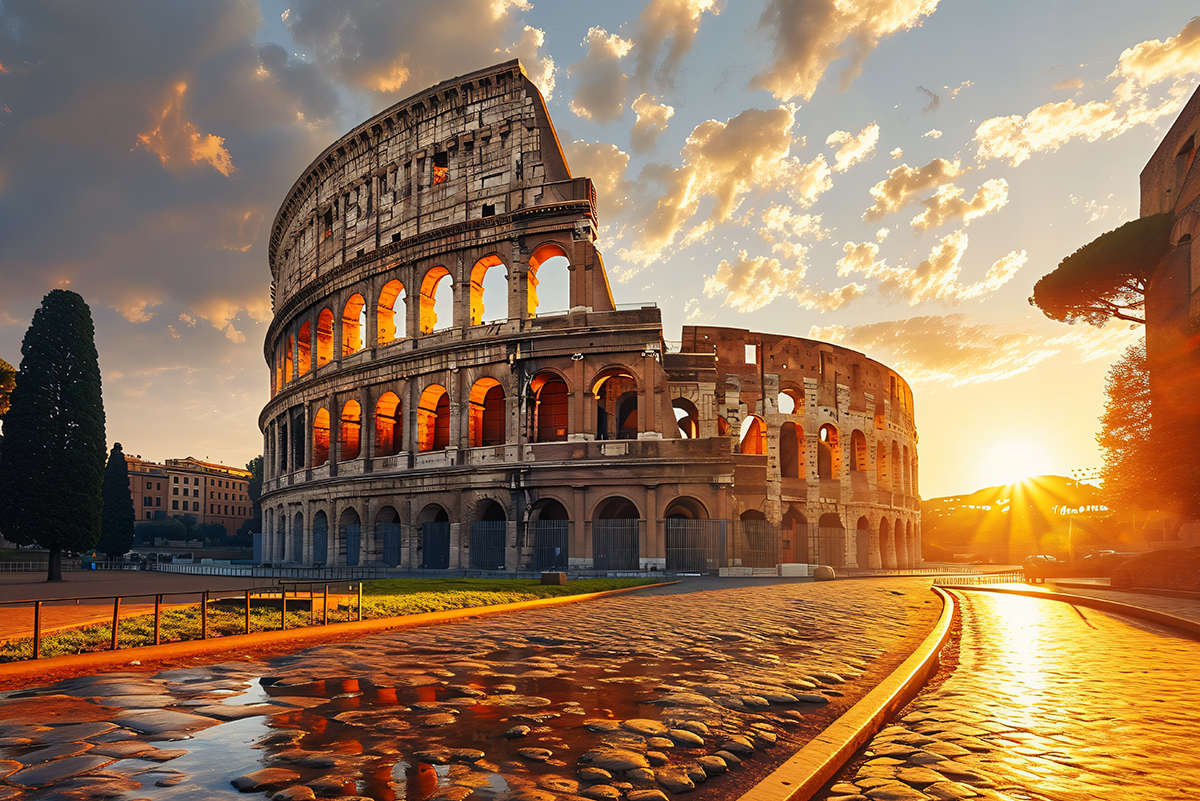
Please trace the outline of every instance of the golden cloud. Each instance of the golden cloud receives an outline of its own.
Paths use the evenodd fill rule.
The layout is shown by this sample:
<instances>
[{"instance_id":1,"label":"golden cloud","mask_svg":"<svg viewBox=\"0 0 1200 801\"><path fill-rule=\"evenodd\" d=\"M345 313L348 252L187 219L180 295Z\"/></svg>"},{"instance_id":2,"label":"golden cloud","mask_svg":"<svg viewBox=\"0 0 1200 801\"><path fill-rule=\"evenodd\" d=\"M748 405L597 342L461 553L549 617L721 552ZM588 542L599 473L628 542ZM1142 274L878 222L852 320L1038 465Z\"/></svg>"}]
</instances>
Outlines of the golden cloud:
<instances>
[{"instance_id":1,"label":"golden cloud","mask_svg":"<svg viewBox=\"0 0 1200 801\"><path fill-rule=\"evenodd\" d=\"M773 62L752 78L751 88L769 90L780 101L795 98L811 99L827 68L835 61L849 54L850 62L840 76L841 89L845 90L860 73L865 60L875 49L881 39L916 26L936 9L939 0L768 0L757 29L773 41Z\"/></svg>"},{"instance_id":2,"label":"golden cloud","mask_svg":"<svg viewBox=\"0 0 1200 801\"><path fill-rule=\"evenodd\" d=\"M551 55L540 55L539 51L545 44L545 34L543 30L527 25L525 25L518 41L513 45L503 50L497 51L520 59L530 80L534 83L547 101L551 99L556 83L557 68Z\"/></svg>"},{"instance_id":3,"label":"golden cloud","mask_svg":"<svg viewBox=\"0 0 1200 801\"><path fill-rule=\"evenodd\" d=\"M669 120L674 114L674 108L658 102L656 98L643 93L633 101L632 106L637 118L630 135L632 150L636 153L644 153L653 150L658 136L665 132Z\"/></svg>"},{"instance_id":4,"label":"golden cloud","mask_svg":"<svg viewBox=\"0 0 1200 801\"><path fill-rule=\"evenodd\" d=\"M200 132L194 124L183 118L183 107L187 84L179 81L173 88L171 95L160 114L157 125L152 129L138 135L135 147L141 146L158 156L164 167L175 169L185 165L208 164L225 176L229 176L235 169L223 137Z\"/></svg>"},{"instance_id":5,"label":"golden cloud","mask_svg":"<svg viewBox=\"0 0 1200 801\"><path fill-rule=\"evenodd\" d=\"M923 167L913 168L903 164L893 169L885 180L878 183L869 191L876 201L863 215L863 221L876 222L889 213L896 211L917 200L919 195L938 186L949 184L965 172L959 160L951 162L941 158L935 158Z\"/></svg>"},{"instance_id":6,"label":"golden cloud","mask_svg":"<svg viewBox=\"0 0 1200 801\"><path fill-rule=\"evenodd\" d=\"M878 124L872 123L856 135L846 131L836 131L829 135L826 141L827 145L838 144L842 145L835 154L833 170L837 172L843 172L851 166L864 160L872 154L879 139L880 131Z\"/></svg>"},{"instance_id":7,"label":"golden cloud","mask_svg":"<svg viewBox=\"0 0 1200 801\"><path fill-rule=\"evenodd\" d=\"M637 79L640 86L644 87L656 84L663 87L673 86L680 63L693 46L701 17L706 13L719 14L717 0L650 0L639 15L633 37Z\"/></svg>"},{"instance_id":8,"label":"golden cloud","mask_svg":"<svg viewBox=\"0 0 1200 801\"><path fill-rule=\"evenodd\" d=\"M616 34L610 34L601 27L591 27L584 41L588 48L584 59L569 65L568 72L580 82L570 105L571 110L579 117L603 123L618 119L623 114L626 87L630 78L622 71L619 61L633 48L633 42Z\"/></svg>"},{"instance_id":9,"label":"golden cloud","mask_svg":"<svg viewBox=\"0 0 1200 801\"><path fill-rule=\"evenodd\" d=\"M927 230L938 227L950 220L960 219L964 225L977 218L991 213L1006 205L1008 198L1008 183L1003 179L990 179L978 188L974 196L969 200L963 200L964 189L954 185L941 185L931 197L921 201L926 207L925 211L912 219L912 226L918 230Z\"/></svg>"},{"instance_id":10,"label":"golden cloud","mask_svg":"<svg viewBox=\"0 0 1200 801\"><path fill-rule=\"evenodd\" d=\"M715 273L707 278L704 285L705 294L710 298L725 294L723 304L742 312L752 312L762 308L782 296L790 297L801 307L826 311L837 309L849 303L862 294L865 287L853 283L829 292L817 292L802 285L807 268L803 264L793 269L785 268L778 259L762 257L749 258L743 249L734 261L722 260Z\"/></svg>"}]
</instances>

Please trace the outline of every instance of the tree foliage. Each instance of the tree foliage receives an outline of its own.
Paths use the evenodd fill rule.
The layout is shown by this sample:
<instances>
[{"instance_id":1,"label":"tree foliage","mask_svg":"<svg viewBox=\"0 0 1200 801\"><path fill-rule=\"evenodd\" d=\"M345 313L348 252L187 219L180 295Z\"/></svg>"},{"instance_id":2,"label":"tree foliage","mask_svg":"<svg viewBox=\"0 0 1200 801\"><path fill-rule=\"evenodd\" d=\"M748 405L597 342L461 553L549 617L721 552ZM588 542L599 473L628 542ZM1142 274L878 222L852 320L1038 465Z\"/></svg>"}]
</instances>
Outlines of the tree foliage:
<instances>
[{"instance_id":1,"label":"tree foliage","mask_svg":"<svg viewBox=\"0 0 1200 801\"><path fill-rule=\"evenodd\" d=\"M1029 301L1051 319L1068 323L1081 321L1101 327L1113 318L1144 324L1145 290L1154 272L1170 248L1170 232L1174 222L1173 214L1164 213L1136 219L1102 235L1064 259L1055 270L1039 279Z\"/></svg>"},{"instance_id":2,"label":"tree foliage","mask_svg":"<svg viewBox=\"0 0 1200 801\"><path fill-rule=\"evenodd\" d=\"M116 443L110 453L104 473L102 489L103 507L100 539L97 545L98 549L112 558L121 556L128 552L134 541L135 511L129 484L128 466L120 443Z\"/></svg>"},{"instance_id":3,"label":"tree foliage","mask_svg":"<svg viewBox=\"0 0 1200 801\"><path fill-rule=\"evenodd\" d=\"M1148 509L1157 506L1155 479L1158 472L1154 451L1149 380L1145 338L1129 347L1118 361L1110 368L1105 385L1106 398L1104 411L1100 418L1101 429L1096 438L1103 455L1102 479L1107 505L1114 509Z\"/></svg>"},{"instance_id":4,"label":"tree foliage","mask_svg":"<svg viewBox=\"0 0 1200 801\"><path fill-rule=\"evenodd\" d=\"M262 513L260 501L263 482L263 457L260 455L249 461L246 465L246 470L251 473L251 478L248 483L247 491L252 504L252 516L238 529L237 536L250 534L262 531Z\"/></svg>"},{"instance_id":5,"label":"tree foliage","mask_svg":"<svg viewBox=\"0 0 1200 801\"><path fill-rule=\"evenodd\" d=\"M3 419L9 407L12 391L15 385L16 373L16 369L3 359L0 359L0 419Z\"/></svg>"},{"instance_id":6,"label":"tree foliage","mask_svg":"<svg viewBox=\"0 0 1200 801\"><path fill-rule=\"evenodd\" d=\"M54 290L45 296L22 342L22 358L5 423L5 437L0 443L0 514L6 538L19 544L44 546L50 550L48 580L61 580L61 557L63 549L81 551L92 547L99 538L102 505L101 492L106 452L105 425L99 365L90 310L80 295L64 290Z\"/></svg>"}]
</instances>

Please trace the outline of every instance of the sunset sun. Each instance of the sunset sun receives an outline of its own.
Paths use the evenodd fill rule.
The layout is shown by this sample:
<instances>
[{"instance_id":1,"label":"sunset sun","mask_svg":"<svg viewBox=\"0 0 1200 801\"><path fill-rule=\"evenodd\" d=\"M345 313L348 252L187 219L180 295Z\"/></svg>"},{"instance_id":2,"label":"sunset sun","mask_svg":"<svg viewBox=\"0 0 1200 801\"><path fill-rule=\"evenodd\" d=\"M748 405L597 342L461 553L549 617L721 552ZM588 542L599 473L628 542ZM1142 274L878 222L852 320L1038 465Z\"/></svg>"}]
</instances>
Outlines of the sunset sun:
<instances>
[{"instance_id":1,"label":"sunset sun","mask_svg":"<svg viewBox=\"0 0 1200 801\"><path fill-rule=\"evenodd\" d=\"M1048 450L1037 441L1027 438L1009 438L995 441L981 451L980 461L977 470L979 486L994 486L1015 483L1027 478L1053 472L1053 459Z\"/></svg>"}]
</instances>

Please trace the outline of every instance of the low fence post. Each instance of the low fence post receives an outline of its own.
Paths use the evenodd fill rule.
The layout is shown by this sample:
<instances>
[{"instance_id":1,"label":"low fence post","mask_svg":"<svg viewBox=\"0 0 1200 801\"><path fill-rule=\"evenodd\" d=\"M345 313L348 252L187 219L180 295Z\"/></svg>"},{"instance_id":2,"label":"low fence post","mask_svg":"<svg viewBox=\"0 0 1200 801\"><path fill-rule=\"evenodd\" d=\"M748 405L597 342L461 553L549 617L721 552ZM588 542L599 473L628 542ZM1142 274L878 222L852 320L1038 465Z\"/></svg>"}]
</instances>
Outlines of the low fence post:
<instances>
[{"instance_id":1,"label":"low fence post","mask_svg":"<svg viewBox=\"0 0 1200 801\"><path fill-rule=\"evenodd\" d=\"M286 585L281 585L281 630L286 630Z\"/></svg>"},{"instance_id":2,"label":"low fence post","mask_svg":"<svg viewBox=\"0 0 1200 801\"><path fill-rule=\"evenodd\" d=\"M41 620L41 607L42 601L39 600L34 602L34 627L33 650L33 659L40 659Z\"/></svg>"},{"instance_id":3,"label":"low fence post","mask_svg":"<svg viewBox=\"0 0 1200 801\"><path fill-rule=\"evenodd\" d=\"M206 640L208 638L207 615L207 609L209 598L209 592L205 591L203 594L202 603L201 625L202 631L202 640Z\"/></svg>"},{"instance_id":4,"label":"low fence post","mask_svg":"<svg viewBox=\"0 0 1200 801\"><path fill-rule=\"evenodd\" d=\"M357 619L360 623L362 619L362 593L363 585L361 580L358 585L358 598Z\"/></svg>"},{"instance_id":5,"label":"low fence post","mask_svg":"<svg viewBox=\"0 0 1200 801\"><path fill-rule=\"evenodd\" d=\"M120 596L115 596L114 601L112 627L111 646L110 650L114 651L118 649L118 634L120 606Z\"/></svg>"},{"instance_id":6,"label":"low fence post","mask_svg":"<svg viewBox=\"0 0 1200 801\"><path fill-rule=\"evenodd\" d=\"M251 628L251 606L250 595L251 591L248 588L245 592L245 633L249 635Z\"/></svg>"},{"instance_id":7,"label":"low fence post","mask_svg":"<svg viewBox=\"0 0 1200 801\"><path fill-rule=\"evenodd\" d=\"M323 594L323 625L328 626L328 591L329 585L325 583Z\"/></svg>"},{"instance_id":8,"label":"low fence post","mask_svg":"<svg viewBox=\"0 0 1200 801\"><path fill-rule=\"evenodd\" d=\"M156 594L155 600L154 644L157 645L161 644L161 609L163 594Z\"/></svg>"}]
</instances>

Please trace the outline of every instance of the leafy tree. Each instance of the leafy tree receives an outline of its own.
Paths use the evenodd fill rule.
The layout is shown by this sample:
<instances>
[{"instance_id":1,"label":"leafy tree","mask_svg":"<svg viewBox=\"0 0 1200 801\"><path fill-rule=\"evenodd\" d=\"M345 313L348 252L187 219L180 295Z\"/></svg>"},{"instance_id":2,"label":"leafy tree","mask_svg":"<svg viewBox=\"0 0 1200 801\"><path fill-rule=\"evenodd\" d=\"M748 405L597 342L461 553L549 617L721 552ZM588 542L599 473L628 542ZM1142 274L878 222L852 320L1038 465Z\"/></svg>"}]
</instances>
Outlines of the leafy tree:
<instances>
[{"instance_id":1,"label":"leafy tree","mask_svg":"<svg viewBox=\"0 0 1200 801\"><path fill-rule=\"evenodd\" d=\"M252 477L248 483L247 491L252 503L252 517L238 530L237 535L248 534L262 530L262 512L260 502L263 480L263 457L259 455L246 464L246 470L250 472Z\"/></svg>"},{"instance_id":2,"label":"leafy tree","mask_svg":"<svg viewBox=\"0 0 1200 801\"><path fill-rule=\"evenodd\" d=\"M1157 477L1161 466L1154 452L1153 442L1149 378L1145 338L1127 348L1120 359L1110 368L1105 385L1106 398L1104 411L1100 418L1101 430L1095 437L1102 451L1104 464L1101 473L1107 504L1112 509L1147 509L1156 507Z\"/></svg>"},{"instance_id":3,"label":"leafy tree","mask_svg":"<svg viewBox=\"0 0 1200 801\"><path fill-rule=\"evenodd\" d=\"M102 491L103 502L101 532L97 548L112 558L122 556L130 549L134 540L135 512L129 485L128 466L120 443L116 443L110 453L104 476Z\"/></svg>"},{"instance_id":4,"label":"leafy tree","mask_svg":"<svg viewBox=\"0 0 1200 801\"><path fill-rule=\"evenodd\" d=\"M1064 259L1055 270L1039 279L1029 301L1051 319L1072 324L1080 320L1101 327L1113 318L1144 324L1145 290L1154 272L1170 248L1169 235L1174 222L1173 214L1164 213L1136 219L1102 235Z\"/></svg>"},{"instance_id":5,"label":"leafy tree","mask_svg":"<svg viewBox=\"0 0 1200 801\"><path fill-rule=\"evenodd\" d=\"M138 521L135 526L135 538L138 543L150 546L154 545L156 539L181 541L187 539L188 529L183 519L173 517L165 520L156 520Z\"/></svg>"},{"instance_id":6,"label":"leafy tree","mask_svg":"<svg viewBox=\"0 0 1200 801\"><path fill-rule=\"evenodd\" d=\"M77 293L55 289L45 296L22 342L22 358L5 423L5 438L0 443L0 520L4 521L4 537L19 544L49 548L48 581L62 581L61 560L63 549L82 551L94 546L100 535L102 500L101 494L106 452L105 424L98 357L94 342L94 327L88 306Z\"/></svg>"},{"instance_id":7,"label":"leafy tree","mask_svg":"<svg viewBox=\"0 0 1200 801\"><path fill-rule=\"evenodd\" d=\"M8 410L12 391L15 385L16 371L12 366L4 360L0 358L0 419L4 418L5 414Z\"/></svg>"}]
</instances>

